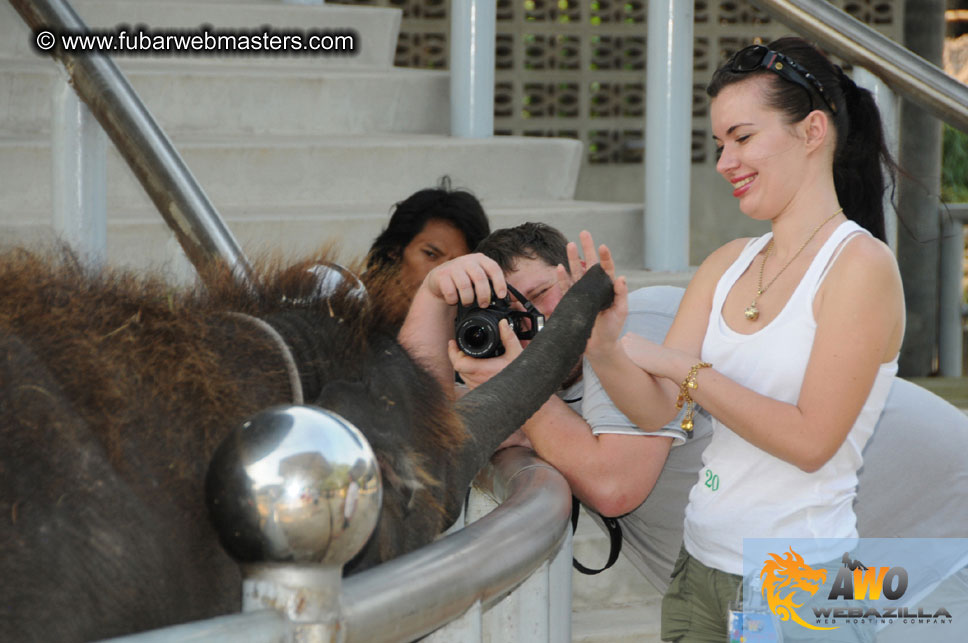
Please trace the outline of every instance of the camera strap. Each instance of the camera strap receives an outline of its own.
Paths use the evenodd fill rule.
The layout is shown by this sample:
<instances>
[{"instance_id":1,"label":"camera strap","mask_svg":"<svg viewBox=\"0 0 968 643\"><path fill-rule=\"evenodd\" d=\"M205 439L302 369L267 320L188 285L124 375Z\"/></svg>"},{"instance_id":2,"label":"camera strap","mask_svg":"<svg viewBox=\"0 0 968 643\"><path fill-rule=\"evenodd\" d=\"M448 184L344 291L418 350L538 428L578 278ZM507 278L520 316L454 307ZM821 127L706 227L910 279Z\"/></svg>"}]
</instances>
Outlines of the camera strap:
<instances>
[{"instance_id":1,"label":"camera strap","mask_svg":"<svg viewBox=\"0 0 968 643\"><path fill-rule=\"evenodd\" d=\"M528 336L526 337L519 335L519 337L529 339L533 338L543 328L545 321L545 316L524 296L516 289L511 284L507 283L506 286L508 290L522 305L525 309L527 317L533 321L533 325Z\"/></svg>"},{"instance_id":2,"label":"camera strap","mask_svg":"<svg viewBox=\"0 0 968 643\"><path fill-rule=\"evenodd\" d=\"M608 558L604 566L599 569L591 569L581 564L577 559L573 557L573 567L582 574L589 575L594 575L598 574L614 565L618 558L622 544L622 530L616 518L602 516L599 513L605 525L609 535L610 547ZM573 496L573 502L571 519L573 532L577 529L578 518L581 508L579 500Z\"/></svg>"}]
</instances>

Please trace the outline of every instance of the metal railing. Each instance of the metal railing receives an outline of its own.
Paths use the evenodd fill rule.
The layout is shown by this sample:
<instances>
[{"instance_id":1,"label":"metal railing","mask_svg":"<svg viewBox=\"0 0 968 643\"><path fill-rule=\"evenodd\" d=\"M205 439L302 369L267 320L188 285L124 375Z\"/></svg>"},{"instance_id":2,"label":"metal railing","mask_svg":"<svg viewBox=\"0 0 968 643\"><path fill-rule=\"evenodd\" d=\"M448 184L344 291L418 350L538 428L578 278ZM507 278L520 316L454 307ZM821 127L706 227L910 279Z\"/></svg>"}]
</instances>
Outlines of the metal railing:
<instances>
[{"instance_id":1,"label":"metal railing","mask_svg":"<svg viewBox=\"0 0 968 643\"><path fill-rule=\"evenodd\" d=\"M571 535L570 531L571 493L567 483L558 471L520 447L499 451L481 475L477 485L500 504L496 509L456 532L427 547L345 580L342 598L348 641L395 641L412 639L430 632L470 610L469 623L459 623L441 634L440 641L478 641L474 634L483 611L495 607L498 601L538 571L537 585L547 588L533 600L535 626L548 632L548 636L516 640L570 641ZM487 502L480 496L468 512L471 521ZM548 600L542 593L554 598L557 589L558 600Z\"/></svg>"},{"instance_id":2,"label":"metal railing","mask_svg":"<svg viewBox=\"0 0 968 643\"><path fill-rule=\"evenodd\" d=\"M100 124L178 239L187 256L197 268L216 260L224 261L242 283L252 285L252 270L239 245L167 136L109 56L94 52L77 55L55 48L51 53L63 66L70 84ZM87 26L66 0L9 0L27 24L34 31L47 30L57 33L87 31Z\"/></svg>"},{"instance_id":3,"label":"metal railing","mask_svg":"<svg viewBox=\"0 0 968 643\"><path fill-rule=\"evenodd\" d=\"M754 4L854 65L861 66L878 76L900 95L925 109L941 120L960 130L968 132L968 87L950 76L936 66L826 1L814 0L750 0Z\"/></svg>"},{"instance_id":4,"label":"metal railing","mask_svg":"<svg viewBox=\"0 0 968 643\"><path fill-rule=\"evenodd\" d=\"M572 556L570 522L571 492L561 473L520 447L499 451L479 477L468 512L470 524L428 546L343 580L339 604L340 642L410 641L436 631L428 640L455 643L487 640L570 641L571 560ZM111 640L117 643L159 643L178 640L239 641L240 632L245 632L247 641L287 641L297 626L275 611L236 614ZM514 619L501 618L507 611L520 615Z\"/></svg>"}]
</instances>

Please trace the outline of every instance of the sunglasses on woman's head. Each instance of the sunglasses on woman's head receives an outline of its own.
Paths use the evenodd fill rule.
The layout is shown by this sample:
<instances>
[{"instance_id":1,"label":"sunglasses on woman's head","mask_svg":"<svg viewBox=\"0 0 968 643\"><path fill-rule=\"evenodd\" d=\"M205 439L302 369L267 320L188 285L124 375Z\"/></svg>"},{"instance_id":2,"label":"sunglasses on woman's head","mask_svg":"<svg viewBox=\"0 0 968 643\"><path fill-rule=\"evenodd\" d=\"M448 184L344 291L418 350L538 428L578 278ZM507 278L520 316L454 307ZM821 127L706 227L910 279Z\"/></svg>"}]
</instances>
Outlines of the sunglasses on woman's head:
<instances>
[{"instance_id":1,"label":"sunglasses on woman's head","mask_svg":"<svg viewBox=\"0 0 968 643\"><path fill-rule=\"evenodd\" d=\"M786 55L774 51L763 45L751 45L737 52L730 61L728 67L730 71L743 73L756 71L762 69L773 71L786 80L799 85L809 92L812 87L830 109L832 113L837 114L837 108L833 101L826 93L821 83L812 74Z\"/></svg>"}]
</instances>

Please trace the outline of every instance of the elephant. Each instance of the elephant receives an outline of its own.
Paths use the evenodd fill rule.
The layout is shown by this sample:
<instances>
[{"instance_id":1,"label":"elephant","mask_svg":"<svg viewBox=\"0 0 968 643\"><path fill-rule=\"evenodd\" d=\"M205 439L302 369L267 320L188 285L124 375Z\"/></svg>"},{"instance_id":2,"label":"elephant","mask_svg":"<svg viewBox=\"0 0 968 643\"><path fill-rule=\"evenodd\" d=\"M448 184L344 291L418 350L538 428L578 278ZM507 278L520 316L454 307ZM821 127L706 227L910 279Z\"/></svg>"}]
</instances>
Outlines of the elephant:
<instances>
[{"instance_id":1,"label":"elephant","mask_svg":"<svg viewBox=\"0 0 968 643\"><path fill-rule=\"evenodd\" d=\"M611 279L598 267L592 269L569 291L546 326L503 374L456 400L394 338L394 279L369 279L369 296L361 298L344 283L319 296L313 267L329 260L324 253L287 266L268 260L255 271L254 286L240 285L225 266L211 267L199 286L173 286L161 276L88 266L69 251L43 252L14 247L0 254L0 534L3 581L0 585L0 640L93 640L239 611L242 578L237 564L223 550L206 514L204 484L207 463L223 437L253 413L276 404L292 402L297 388L305 402L336 412L362 430L376 454L384 486L384 505L375 531L359 555L344 568L344 575L360 571L429 543L457 518L467 489L499 444L543 404L581 357L596 316L612 302ZM289 349L297 376L279 348L280 339Z\"/></svg>"}]
</instances>

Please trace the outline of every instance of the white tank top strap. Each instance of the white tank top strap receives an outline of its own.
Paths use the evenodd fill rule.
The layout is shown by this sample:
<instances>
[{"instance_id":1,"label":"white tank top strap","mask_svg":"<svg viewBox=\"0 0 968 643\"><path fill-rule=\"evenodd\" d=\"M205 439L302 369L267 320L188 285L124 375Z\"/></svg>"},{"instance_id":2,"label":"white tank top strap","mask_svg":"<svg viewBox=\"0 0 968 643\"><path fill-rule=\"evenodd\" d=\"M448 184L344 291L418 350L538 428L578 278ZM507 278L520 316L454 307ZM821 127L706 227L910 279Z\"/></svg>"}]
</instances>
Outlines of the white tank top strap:
<instances>
[{"instance_id":1,"label":"white tank top strap","mask_svg":"<svg viewBox=\"0 0 968 643\"><path fill-rule=\"evenodd\" d=\"M750 238L745 246L743 252L747 251L753 246L759 242L765 243L764 239L768 239L772 237L772 233L768 233L760 237L756 237Z\"/></svg>"},{"instance_id":2,"label":"white tank top strap","mask_svg":"<svg viewBox=\"0 0 968 643\"><path fill-rule=\"evenodd\" d=\"M819 273L816 278L811 284L809 291L809 301L812 302L824 279L846 245L854 238L863 234L871 235L868 231L855 222L848 220L840 225L826 242L811 266L811 271L816 269Z\"/></svg>"}]
</instances>

